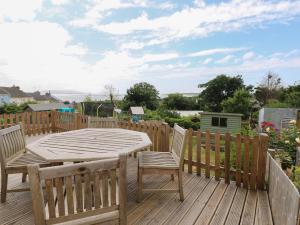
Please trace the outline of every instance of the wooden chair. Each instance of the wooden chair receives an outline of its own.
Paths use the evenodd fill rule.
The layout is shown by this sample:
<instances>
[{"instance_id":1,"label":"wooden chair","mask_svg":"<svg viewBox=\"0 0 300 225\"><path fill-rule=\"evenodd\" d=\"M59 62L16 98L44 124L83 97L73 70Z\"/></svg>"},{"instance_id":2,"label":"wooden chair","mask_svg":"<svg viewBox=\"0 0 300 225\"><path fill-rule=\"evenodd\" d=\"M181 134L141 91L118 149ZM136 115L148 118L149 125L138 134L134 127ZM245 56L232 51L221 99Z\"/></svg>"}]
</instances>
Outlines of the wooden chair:
<instances>
[{"instance_id":1,"label":"wooden chair","mask_svg":"<svg viewBox=\"0 0 300 225\"><path fill-rule=\"evenodd\" d=\"M1 173L1 201L2 203L6 202L7 191L8 192L29 191L29 188L17 188L9 190L7 189L8 181L8 174L14 174L21 173L23 174L22 178L22 182L26 182L27 168L27 164L38 163L44 166L50 166L51 164L37 156L25 151L25 144L26 146L25 139L23 130L21 124L4 129L0 130L0 151Z\"/></svg>"},{"instance_id":2,"label":"wooden chair","mask_svg":"<svg viewBox=\"0 0 300 225\"><path fill-rule=\"evenodd\" d=\"M184 200L182 178L182 170L184 159L184 143L186 134L186 130L175 124L173 131L173 137L171 145L171 152L138 152L138 190L137 201L140 202L143 192L179 192L180 196L180 200L182 201ZM143 182L142 184L143 175L147 174L167 174L171 175L172 179L174 179L174 175L178 175L178 189L143 189Z\"/></svg>"},{"instance_id":3,"label":"wooden chair","mask_svg":"<svg viewBox=\"0 0 300 225\"><path fill-rule=\"evenodd\" d=\"M32 196L34 220L36 225L61 224L67 225L110 224L116 224L126 225L126 192L127 188L126 181L126 154L120 156L120 159L110 159L58 166L45 168L41 168L37 165L32 165L28 166L29 179ZM45 194L47 201L45 201L41 183L45 182Z\"/></svg>"}]
</instances>

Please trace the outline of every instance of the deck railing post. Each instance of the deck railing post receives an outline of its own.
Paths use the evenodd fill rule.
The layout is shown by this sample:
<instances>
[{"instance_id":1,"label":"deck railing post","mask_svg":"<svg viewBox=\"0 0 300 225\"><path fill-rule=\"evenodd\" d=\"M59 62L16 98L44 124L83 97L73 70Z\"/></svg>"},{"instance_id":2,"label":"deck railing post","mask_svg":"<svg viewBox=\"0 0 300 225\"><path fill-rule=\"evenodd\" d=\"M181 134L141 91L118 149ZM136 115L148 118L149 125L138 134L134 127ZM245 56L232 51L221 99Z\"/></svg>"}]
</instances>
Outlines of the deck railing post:
<instances>
[{"instance_id":1,"label":"deck railing post","mask_svg":"<svg viewBox=\"0 0 300 225\"><path fill-rule=\"evenodd\" d=\"M56 112L57 111L53 110L51 112L51 130L54 134L57 130L56 127Z\"/></svg>"},{"instance_id":2,"label":"deck railing post","mask_svg":"<svg viewBox=\"0 0 300 225\"><path fill-rule=\"evenodd\" d=\"M267 158L268 144L269 138L267 134L260 134L259 137L259 145L258 162L257 181L257 188L261 190L264 190L265 188L265 175L267 163Z\"/></svg>"}]
</instances>

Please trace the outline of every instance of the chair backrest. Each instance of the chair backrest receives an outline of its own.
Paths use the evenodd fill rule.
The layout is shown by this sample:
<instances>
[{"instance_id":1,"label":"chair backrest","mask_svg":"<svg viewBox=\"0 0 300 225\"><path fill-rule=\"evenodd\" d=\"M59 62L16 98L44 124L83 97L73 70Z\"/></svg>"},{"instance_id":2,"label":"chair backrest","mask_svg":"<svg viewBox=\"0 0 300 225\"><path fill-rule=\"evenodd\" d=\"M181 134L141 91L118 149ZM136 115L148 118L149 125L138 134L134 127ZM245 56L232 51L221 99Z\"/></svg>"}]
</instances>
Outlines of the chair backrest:
<instances>
[{"instance_id":1,"label":"chair backrest","mask_svg":"<svg viewBox=\"0 0 300 225\"><path fill-rule=\"evenodd\" d=\"M25 146L26 144L23 130L21 124L17 124L19 125L12 126L8 128L2 129L0 131L0 156L1 168L5 167L7 161L14 158L15 157L20 153L25 151Z\"/></svg>"},{"instance_id":2,"label":"chair backrest","mask_svg":"<svg viewBox=\"0 0 300 225\"><path fill-rule=\"evenodd\" d=\"M88 117L88 128L117 128L118 126L118 120L114 118L106 118L92 117Z\"/></svg>"},{"instance_id":3,"label":"chair backrest","mask_svg":"<svg viewBox=\"0 0 300 225\"><path fill-rule=\"evenodd\" d=\"M173 130L173 136L171 144L171 151L173 155L173 156L179 165L182 165L184 157L184 146L186 134L186 129L183 128L175 124Z\"/></svg>"},{"instance_id":4,"label":"chair backrest","mask_svg":"<svg viewBox=\"0 0 300 225\"><path fill-rule=\"evenodd\" d=\"M92 224L111 221L118 222L124 225L126 224L126 155L122 154L119 159L116 158L112 159L102 160L73 164L43 168L39 168L37 164L28 166L28 171L33 204L33 209L35 224L40 225L62 223L72 224L72 221L78 220L83 224ZM42 183L45 183L45 194L47 201L45 199L42 188Z\"/></svg>"}]
</instances>

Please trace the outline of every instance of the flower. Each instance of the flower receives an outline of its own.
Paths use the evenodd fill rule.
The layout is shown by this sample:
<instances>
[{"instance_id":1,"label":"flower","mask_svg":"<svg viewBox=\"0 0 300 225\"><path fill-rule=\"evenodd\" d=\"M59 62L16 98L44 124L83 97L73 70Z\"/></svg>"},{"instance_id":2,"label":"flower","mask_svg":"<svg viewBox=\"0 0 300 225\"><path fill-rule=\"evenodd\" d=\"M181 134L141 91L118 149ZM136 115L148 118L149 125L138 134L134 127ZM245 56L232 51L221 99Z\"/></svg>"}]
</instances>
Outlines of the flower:
<instances>
[{"instance_id":1,"label":"flower","mask_svg":"<svg viewBox=\"0 0 300 225\"><path fill-rule=\"evenodd\" d=\"M267 131L269 134L270 130L270 127L267 127L266 129L266 133Z\"/></svg>"},{"instance_id":2,"label":"flower","mask_svg":"<svg viewBox=\"0 0 300 225\"><path fill-rule=\"evenodd\" d=\"M290 120L289 123L292 124L296 124L296 120Z\"/></svg>"},{"instance_id":3,"label":"flower","mask_svg":"<svg viewBox=\"0 0 300 225\"><path fill-rule=\"evenodd\" d=\"M299 144L300 144L300 138L298 137L294 140Z\"/></svg>"},{"instance_id":4,"label":"flower","mask_svg":"<svg viewBox=\"0 0 300 225\"><path fill-rule=\"evenodd\" d=\"M285 144L289 144L291 142L289 140L285 140Z\"/></svg>"}]
</instances>

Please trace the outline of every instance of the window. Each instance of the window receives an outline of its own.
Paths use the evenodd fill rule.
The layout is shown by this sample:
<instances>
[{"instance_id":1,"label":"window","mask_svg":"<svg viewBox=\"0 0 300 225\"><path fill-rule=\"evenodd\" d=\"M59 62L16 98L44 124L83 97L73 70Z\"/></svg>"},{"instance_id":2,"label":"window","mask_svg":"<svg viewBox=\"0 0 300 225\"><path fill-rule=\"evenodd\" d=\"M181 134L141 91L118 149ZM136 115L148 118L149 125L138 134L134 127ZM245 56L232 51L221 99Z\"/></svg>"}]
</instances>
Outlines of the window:
<instances>
[{"instance_id":1,"label":"window","mask_svg":"<svg viewBox=\"0 0 300 225\"><path fill-rule=\"evenodd\" d=\"M211 124L211 126L218 127L227 127L227 118L219 117L212 117Z\"/></svg>"},{"instance_id":2,"label":"window","mask_svg":"<svg viewBox=\"0 0 300 225\"><path fill-rule=\"evenodd\" d=\"M219 126L219 117L212 117L211 126Z\"/></svg>"},{"instance_id":3,"label":"window","mask_svg":"<svg viewBox=\"0 0 300 225\"><path fill-rule=\"evenodd\" d=\"M227 127L227 118L220 118L220 127Z\"/></svg>"}]
</instances>

